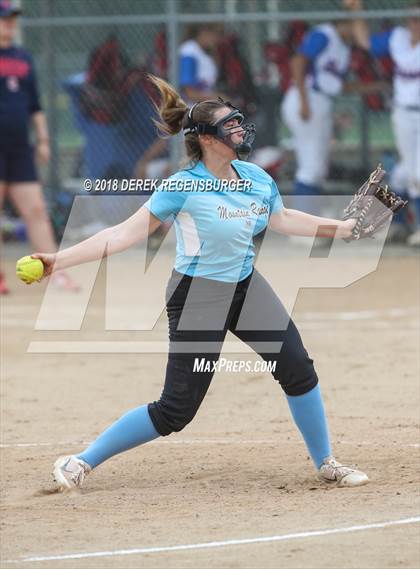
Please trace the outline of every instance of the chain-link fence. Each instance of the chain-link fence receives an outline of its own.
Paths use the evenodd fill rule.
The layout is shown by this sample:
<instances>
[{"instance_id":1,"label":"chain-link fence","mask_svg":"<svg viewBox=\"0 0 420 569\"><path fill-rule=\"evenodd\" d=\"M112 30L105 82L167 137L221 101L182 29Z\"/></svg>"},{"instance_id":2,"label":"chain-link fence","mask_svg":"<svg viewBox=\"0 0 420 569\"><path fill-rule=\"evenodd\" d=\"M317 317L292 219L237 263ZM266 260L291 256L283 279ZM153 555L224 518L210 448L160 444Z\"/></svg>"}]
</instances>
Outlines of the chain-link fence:
<instances>
[{"instance_id":1,"label":"chain-link fence","mask_svg":"<svg viewBox=\"0 0 420 569\"><path fill-rule=\"evenodd\" d=\"M264 164L271 168L285 192L290 188L295 166L290 149L290 134L280 118L280 104L290 79L290 60L305 31L312 25L351 17L339 0L212 0L206 3L195 0L22 0L21 40L34 57L44 109L47 113L51 138L52 158L43 175L49 201L54 204L69 190L82 191L82 178L131 178L146 175L164 175L172 171L179 154L179 144L163 145L150 162L167 166L163 170L149 168L147 152L156 141L156 129L152 121L151 89L144 72L151 72L168 79L177 87L179 83L178 49L193 25L223 23L223 36L220 45L214 49L219 73L215 89L243 106L257 124L256 147ZM362 97L356 94L338 96L334 109L334 139L328 186L339 187L340 181L360 180L366 171L380 158L388 168L397 159L390 121L391 89L379 93ZM404 20L410 4L402 0L364 0L364 14L372 30L384 29ZM391 71L387 61L375 60L355 49L352 55L352 76L362 83L379 80L390 83Z\"/></svg>"}]
</instances>

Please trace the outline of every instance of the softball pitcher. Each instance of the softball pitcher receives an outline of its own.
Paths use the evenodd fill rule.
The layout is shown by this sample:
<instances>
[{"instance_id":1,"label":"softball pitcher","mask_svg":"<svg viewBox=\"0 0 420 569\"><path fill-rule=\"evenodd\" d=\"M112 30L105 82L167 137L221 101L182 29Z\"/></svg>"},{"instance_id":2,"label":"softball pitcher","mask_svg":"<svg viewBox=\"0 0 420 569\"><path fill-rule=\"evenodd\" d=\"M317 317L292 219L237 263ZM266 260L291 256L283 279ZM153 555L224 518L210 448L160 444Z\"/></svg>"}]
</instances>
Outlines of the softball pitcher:
<instances>
[{"instance_id":1,"label":"softball pitcher","mask_svg":"<svg viewBox=\"0 0 420 569\"><path fill-rule=\"evenodd\" d=\"M273 375L285 392L293 418L303 437L320 479L328 483L350 487L368 483L368 477L362 472L341 464L333 457L321 393L313 362L303 345L298 331L267 281L253 266L254 251L253 236L269 226L277 232L314 237L320 225L326 226L325 236L348 238L356 222L322 218L284 207L274 180L261 168L244 160L250 152L255 132L254 124L243 124L244 115L223 99L201 101L189 108L176 91L165 81L151 77L161 95L159 129L172 136L183 130L186 150L191 163L168 179L181 188L166 192L162 186L133 216L118 225L105 229L89 239L55 254L35 254L45 264L45 276L56 270L101 258L104 250L109 255L125 250L135 243L148 238L170 214L175 216L177 243L176 263L166 290L166 304L169 323L170 347L163 390L159 400L131 409L107 429L88 447L76 455L59 457L55 463L53 473L59 488L68 489L80 487L87 474L112 456L162 436L182 430L194 417L209 387L225 336L229 330L259 353L264 360L277 363ZM214 185L222 181L250 181L248 191L214 190L181 191L184 185L201 181ZM238 325L244 310L253 323L255 314L261 319L261 327ZM198 371L194 369L194 358L203 358L212 364ZM262 342L265 346L282 344L281 349L261 350ZM190 325L182 326L181 321L186 318Z\"/></svg>"},{"instance_id":2,"label":"softball pitcher","mask_svg":"<svg viewBox=\"0 0 420 569\"><path fill-rule=\"evenodd\" d=\"M367 25L363 20L355 20L353 24L355 37L360 46L370 51L374 55L378 57L389 55L394 62L393 85L394 92L393 99L392 123L399 155L404 176L408 184L408 194L415 206L417 227L415 231L408 239L408 243L415 246L420 246L420 16L408 18L406 27L397 26L387 31L370 35ZM361 0L348 0L348 7L354 10L359 10L363 8ZM420 2L410 5L420 11Z\"/></svg>"}]
</instances>

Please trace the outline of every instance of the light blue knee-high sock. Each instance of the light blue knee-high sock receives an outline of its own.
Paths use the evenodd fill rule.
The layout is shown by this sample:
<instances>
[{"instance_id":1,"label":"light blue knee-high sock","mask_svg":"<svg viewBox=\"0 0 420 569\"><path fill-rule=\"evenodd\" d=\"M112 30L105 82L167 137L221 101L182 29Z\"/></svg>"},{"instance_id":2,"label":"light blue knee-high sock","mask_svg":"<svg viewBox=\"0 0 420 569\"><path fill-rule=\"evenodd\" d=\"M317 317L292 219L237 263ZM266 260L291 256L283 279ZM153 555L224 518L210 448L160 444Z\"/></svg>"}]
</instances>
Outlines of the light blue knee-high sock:
<instances>
[{"instance_id":1,"label":"light blue knee-high sock","mask_svg":"<svg viewBox=\"0 0 420 569\"><path fill-rule=\"evenodd\" d=\"M317 384L312 390L302 395L296 396L291 396L287 395L287 399L293 418L303 437L311 457L317 469L322 465L324 459L332 454L329 438L328 427L319 384Z\"/></svg>"},{"instance_id":2,"label":"light blue knee-high sock","mask_svg":"<svg viewBox=\"0 0 420 569\"><path fill-rule=\"evenodd\" d=\"M153 424L149 415L147 405L143 405L128 412L119 419L108 428L84 451L76 456L86 462L93 468L97 466L109 458L117 454L150 441L160 436Z\"/></svg>"}]
</instances>

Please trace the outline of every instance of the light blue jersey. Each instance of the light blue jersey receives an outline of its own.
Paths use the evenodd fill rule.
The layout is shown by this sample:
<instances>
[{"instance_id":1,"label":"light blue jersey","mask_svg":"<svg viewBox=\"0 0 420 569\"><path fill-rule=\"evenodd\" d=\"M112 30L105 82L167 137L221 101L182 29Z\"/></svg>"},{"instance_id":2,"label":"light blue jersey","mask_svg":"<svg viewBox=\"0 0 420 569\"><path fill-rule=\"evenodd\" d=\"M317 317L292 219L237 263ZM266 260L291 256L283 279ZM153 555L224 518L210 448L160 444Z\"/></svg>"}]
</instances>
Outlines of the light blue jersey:
<instances>
[{"instance_id":1,"label":"light blue jersey","mask_svg":"<svg viewBox=\"0 0 420 569\"><path fill-rule=\"evenodd\" d=\"M175 219L177 242L175 269L180 273L227 282L237 282L246 278L252 271L253 259L255 255L253 237L265 229L271 214L279 211L284 207L275 182L265 171L256 165L245 161L235 160L231 162L241 180L249 180L250 184L243 190L221 189L181 191L180 186L185 182L185 187L193 187L191 181L195 181L197 186L207 180L213 180L215 185L221 181L212 175L201 160L193 168L181 170L167 180L177 182L177 190L158 188L148 201L144 204L154 216L163 221L172 215Z\"/></svg>"}]
</instances>

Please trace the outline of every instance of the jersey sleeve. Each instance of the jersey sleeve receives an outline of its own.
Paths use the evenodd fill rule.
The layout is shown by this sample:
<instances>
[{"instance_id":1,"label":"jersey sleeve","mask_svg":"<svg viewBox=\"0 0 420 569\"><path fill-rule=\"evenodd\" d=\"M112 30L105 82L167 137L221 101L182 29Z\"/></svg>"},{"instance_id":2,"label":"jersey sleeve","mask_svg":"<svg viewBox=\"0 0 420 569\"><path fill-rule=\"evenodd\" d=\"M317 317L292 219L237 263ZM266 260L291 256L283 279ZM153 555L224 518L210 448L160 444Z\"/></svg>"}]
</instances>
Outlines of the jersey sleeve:
<instances>
[{"instance_id":1,"label":"jersey sleeve","mask_svg":"<svg viewBox=\"0 0 420 569\"><path fill-rule=\"evenodd\" d=\"M28 76L28 82L29 104L29 108L30 114L32 114L42 110L39 97L36 75L34 65L32 58L28 56L28 62L30 66L30 72Z\"/></svg>"},{"instance_id":2,"label":"jersey sleeve","mask_svg":"<svg viewBox=\"0 0 420 569\"><path fill-rule=\"evenodd\" d=\"M180 57L180 67L179 74L180 72L179 82L181 87L190 86L198 86L197 67L197 63L196 59L192 56L185 56Z\"/></svg>"},{"instance_id":3,"label":"jersey sleeve","mask_svg":"<svg viewBox=\"0 0 420 569\"><path fill-rule=\"evenodd\" d=\"M277 212L281 211L284 207L283 201L280 195L276 182L273 179L271 185L270 208L270 215Z\"/></svg>"},{"instance_id":4,"label":"jersey sleeve","mask_svg":"<svg viewBox=\"0 0 420 569\"><path fill-rule=\"evenodd\" d=\"M308 59L313 60L324 50L328 43L328 38L325 33L319 30L313 30L306 34L300 46L297 51Z\"/></svg>"},{"instance_id":5,"label":"jersey sleeve","mask_svg":"<svg viewBox=\"0 0 420 569\"><path fill-rule=\"evenodd\" d=\"M184 205L187 196L186 192L163 189L158 188L145 203L144 206L156 217L162 221L165 221L168 217L177 215Z\"/></svg>"},{"instance_id":6,"label":"jersey sleeve","mask_svg":"<svg viewBox=\"0 0 420 569\"><path fill-rule=\"evenodd\" d=\"M370 50L373 55L377 57L382 57L390 55L390 42L393 30L388 30L383 32L372 34L370 38Z\"/></svg>"}]
</instances>

